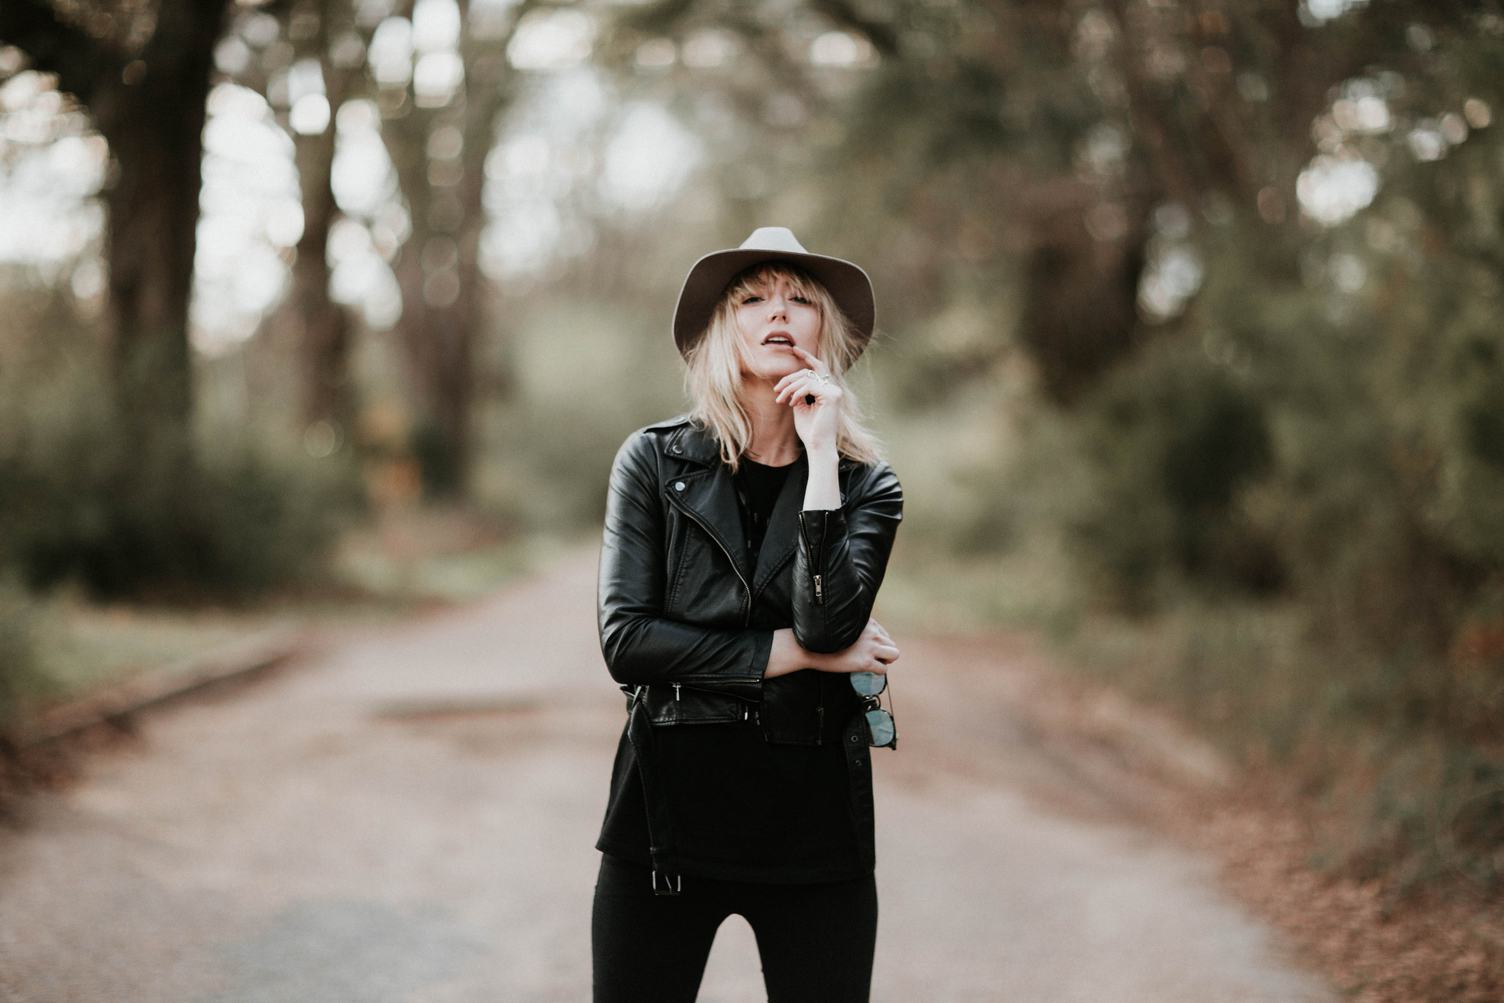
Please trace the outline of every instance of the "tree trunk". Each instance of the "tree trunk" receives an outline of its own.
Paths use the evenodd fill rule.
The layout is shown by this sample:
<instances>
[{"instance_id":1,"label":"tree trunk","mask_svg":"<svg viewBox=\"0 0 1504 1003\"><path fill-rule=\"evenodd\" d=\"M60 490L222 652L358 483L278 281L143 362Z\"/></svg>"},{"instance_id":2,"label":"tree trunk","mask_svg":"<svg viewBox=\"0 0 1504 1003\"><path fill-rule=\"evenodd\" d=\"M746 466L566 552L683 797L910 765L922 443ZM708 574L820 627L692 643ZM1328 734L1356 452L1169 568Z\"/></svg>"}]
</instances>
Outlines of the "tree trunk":
<instances>
[{"instance_id":1,"label":"tree trunk","mask_svg":"<svg viewBox=\"0 0 1504 1003\"><path fill-rule=\"evenodd\" d=\"M1126 231L1118 240L1095 240L1084 224L1085 204L1028 220L1032 239L1024 272L1025 288L1019 334L1039 372L1041 386L1052 401L1068 406L1138 345L1142 330L1137 308L1138 287L1147 261L1148 222L1146 206L1125 204Z\"/></svg>"},{"instance_id":2,"label":"tree trunk","mask_svg":"<svg viewBox=\"0 0 1504 1003\"><path fill-rule=\"evenodd\" d=\"M286 329L296 339L302 384L301 413L306 426L323 421L334 429L338 443L349 442L357 406L350 369L352 326L348 311L331 298L327 252L329 233L339 214L330 181L336 148L335 117L353 86L356 70L335 65L329 52L335 29L349 20L348 7L341 1L321 5L316 14L315 28L305 38L296 39L296 56L319 60L330 110L330 122L320 134L294 136L304 222L292 271L292 294L287 305Z\"/></svg>"},{"instance_id":3,"label":"tree trunk","mask_svg":"<svg viewBox=\"0 0 1504 1003\"><path fill-rule=\"evenodd\" d=\"M486 222L483 200L485 159L495 140L498 119L511 96L510 70L504 56L509 30L498 39L477 42L466 35L461 43L466 83L453 104L436 110L410 106L402 116L383 122L383 134L411 214L412 232L393 266L404 301L397 328L409 366L409 377L420 408L418 451L427 487L435 495L464 497L471 485L473 466L473 406L476 395L475 356L484 319L488 285L479 266L480 239ZM456 157L431 159L429 141L438 129L449 126L460 129L461 147ZM512 27L530 5L524 2L513 13Z\"/></svg>"},{"instance_id":4,"label":"tree trunk","mask_svg":"<svg viewBox=\"0 0 1504 1003\"><path fill-rule=\"evenodd\" d=\"M161 5L155 33L139 59L126 63L119 73L99 77L88 102L114 160L114 173L105 195L108 212L109 324L116 404L121 428L138 460L130 466L138 479L164 477L164 483L183 483L174 476L191 467L192 374L189 319L201 182L202 138L215 44L223 28L224 0L182 0Z\"/></svg>"},{"instance_id":5,"label":"tree trunk","mask_svg":"<svg viewBox=\"0 0 1504 1003\"><path fill-rule=\"evenodd\" d=\"M216 43L224 27L227 0L162 0L150 39L133 57L61 16L46 0L8 0L0 6L0 38L27 53L36 69L57 74L59 86L86 106L109 146L114 165L106 189L109 290L107 325L110 332L115 402L121 434L130 445L131 460L122 473L128 483L182 483L176 475L191 467L192 379L188 319L201 185L202 135Z\"/></svg>"}]
</instances>

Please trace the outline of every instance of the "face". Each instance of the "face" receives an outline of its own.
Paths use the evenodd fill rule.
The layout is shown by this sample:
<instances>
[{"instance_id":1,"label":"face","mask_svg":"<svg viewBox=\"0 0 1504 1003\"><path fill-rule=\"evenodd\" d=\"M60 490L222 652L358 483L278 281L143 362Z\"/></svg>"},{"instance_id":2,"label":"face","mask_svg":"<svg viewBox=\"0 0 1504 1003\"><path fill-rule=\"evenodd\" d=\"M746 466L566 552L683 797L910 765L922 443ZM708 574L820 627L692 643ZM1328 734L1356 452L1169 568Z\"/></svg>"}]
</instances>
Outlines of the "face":
<instances>
[{"instance_id":1,"label":"face","mask_svg":"<svg viewBox=\"0 0 1504 1003\"><path fill-rule=\"evenodd\" d=\"M796 285L781 275L771 275L754 282L749 289L741 289L734 293L735 315L749 362L743 366L743 377L775 382L783 376L804 367L804 363L789 345L796 345L813 354L817 353L821 319L818 308L812 299L801 293Z\"/></svg>"}]
</instances>

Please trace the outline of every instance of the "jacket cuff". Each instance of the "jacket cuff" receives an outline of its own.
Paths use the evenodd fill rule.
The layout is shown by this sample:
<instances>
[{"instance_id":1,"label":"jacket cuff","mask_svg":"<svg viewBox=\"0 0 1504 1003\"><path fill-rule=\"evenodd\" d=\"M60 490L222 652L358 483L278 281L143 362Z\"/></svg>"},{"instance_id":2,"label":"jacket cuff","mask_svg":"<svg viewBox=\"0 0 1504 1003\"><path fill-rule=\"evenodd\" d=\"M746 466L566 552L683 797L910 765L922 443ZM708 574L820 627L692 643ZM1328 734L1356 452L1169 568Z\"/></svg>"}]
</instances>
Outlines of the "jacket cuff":
<instances>
[{"instance_id":1,"label":"jacket cuff","mask_svg":"<svg viewBox=\"0 0 1504 1003\"><path fill-rule=\"evenodd\" d=\"M769 661L773 639L773 631L765 629L756 633L752 647L749 674L754 677L757 681L751 685L759 691L753 696L760 698L760 690Z\"/></svg>"},{"instance_id":2,"label":"jacket cuff","mask_svg":"<svg viewBox=\"0 0 1504 1003\"><path fill-rule=\"evenodd\" d=\"M844 532L846 525L845 509L808 509L799 511L799 518L802 534L809 545L812 558L821 552L823 545L832 535Z\"/></svg>"}]
</instances>

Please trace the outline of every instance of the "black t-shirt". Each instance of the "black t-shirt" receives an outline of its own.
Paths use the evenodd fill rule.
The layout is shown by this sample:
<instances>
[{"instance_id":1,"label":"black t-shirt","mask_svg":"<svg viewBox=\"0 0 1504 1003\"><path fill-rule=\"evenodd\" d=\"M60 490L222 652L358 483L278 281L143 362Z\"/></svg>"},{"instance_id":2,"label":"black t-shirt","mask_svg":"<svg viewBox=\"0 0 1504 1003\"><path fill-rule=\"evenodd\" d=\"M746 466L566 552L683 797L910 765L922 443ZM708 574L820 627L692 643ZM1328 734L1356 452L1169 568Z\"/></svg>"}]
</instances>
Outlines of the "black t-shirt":
<instances>
[{"instance_id":1,"label":"black t-shirt","mask_svg":"<svg viewBox=\"0 0 1504 1003\"><path fill-rule=\"evenodd\" d=\"M744 723L671 726L655 730L655 745L663 763L676 822L678 855L683 873L724 879L792 883L850 879L869 873L860 857L850 807L848 767L839 742L810 747L767 743L755 719ZM645 806L637 772L627 768L631 745L622 738L613 775L613 812L607 816L597 848L647 865L649 840ZM743 458L735 479L751 563L754 567L769 518L791 466L773 467Z\"/></svg>"},{"instance_id":2,"label":"black t-shirt","mask_svg":"<svg viewBox=\"0 0 1504 1003\"><path fill-rule=\"evenodd\" d=\"M783 466L768 466L743 457L733 481L736 486L751 565L755 567L756 561L771 513L792 464Z\"/></svg>"}]
</instances>

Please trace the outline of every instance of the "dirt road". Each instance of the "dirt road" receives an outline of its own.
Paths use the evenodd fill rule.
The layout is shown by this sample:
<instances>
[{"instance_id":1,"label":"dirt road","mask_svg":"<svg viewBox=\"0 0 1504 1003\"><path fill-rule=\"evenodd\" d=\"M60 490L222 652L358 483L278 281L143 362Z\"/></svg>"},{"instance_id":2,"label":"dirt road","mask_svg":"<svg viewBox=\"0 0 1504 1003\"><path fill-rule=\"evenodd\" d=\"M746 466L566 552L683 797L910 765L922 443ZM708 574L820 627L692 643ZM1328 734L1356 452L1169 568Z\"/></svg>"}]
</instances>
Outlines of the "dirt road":
<instances>
[{"instance_id":1,"label":"dirt road","mask_svg":"<svg viewBox=\"0 0 1504 1003\"><path fill-rule=\"evenodd\" d=\"M75 785L26 801L21 825L0 833L0 1000L107 1003L584 1000L589 998L589 906L597 855L593 849L623 707L596 648L593 616L594 552L584 551L482 605L340 639L321 654L243 690L159 711L144 720L139 740L95 757ZM1278 942L1216 889L1211 864L1133 824L1133 775L1094 751L1090 735L1067 741L1040 731L1036 702L1048 700L1048 675L1005 644L900 638L905 657L893 677L902 748L877 756L880 918L875 1000L1153 1001L1327 1001L1333 994L1290 962ZM731 1001L763 998L751 931L735 917L722 928L700 998ZM1201 750L1177 742L1145 753L1175 758L1184 769L1217 769Z\"/></svg>"}]
</instances>

